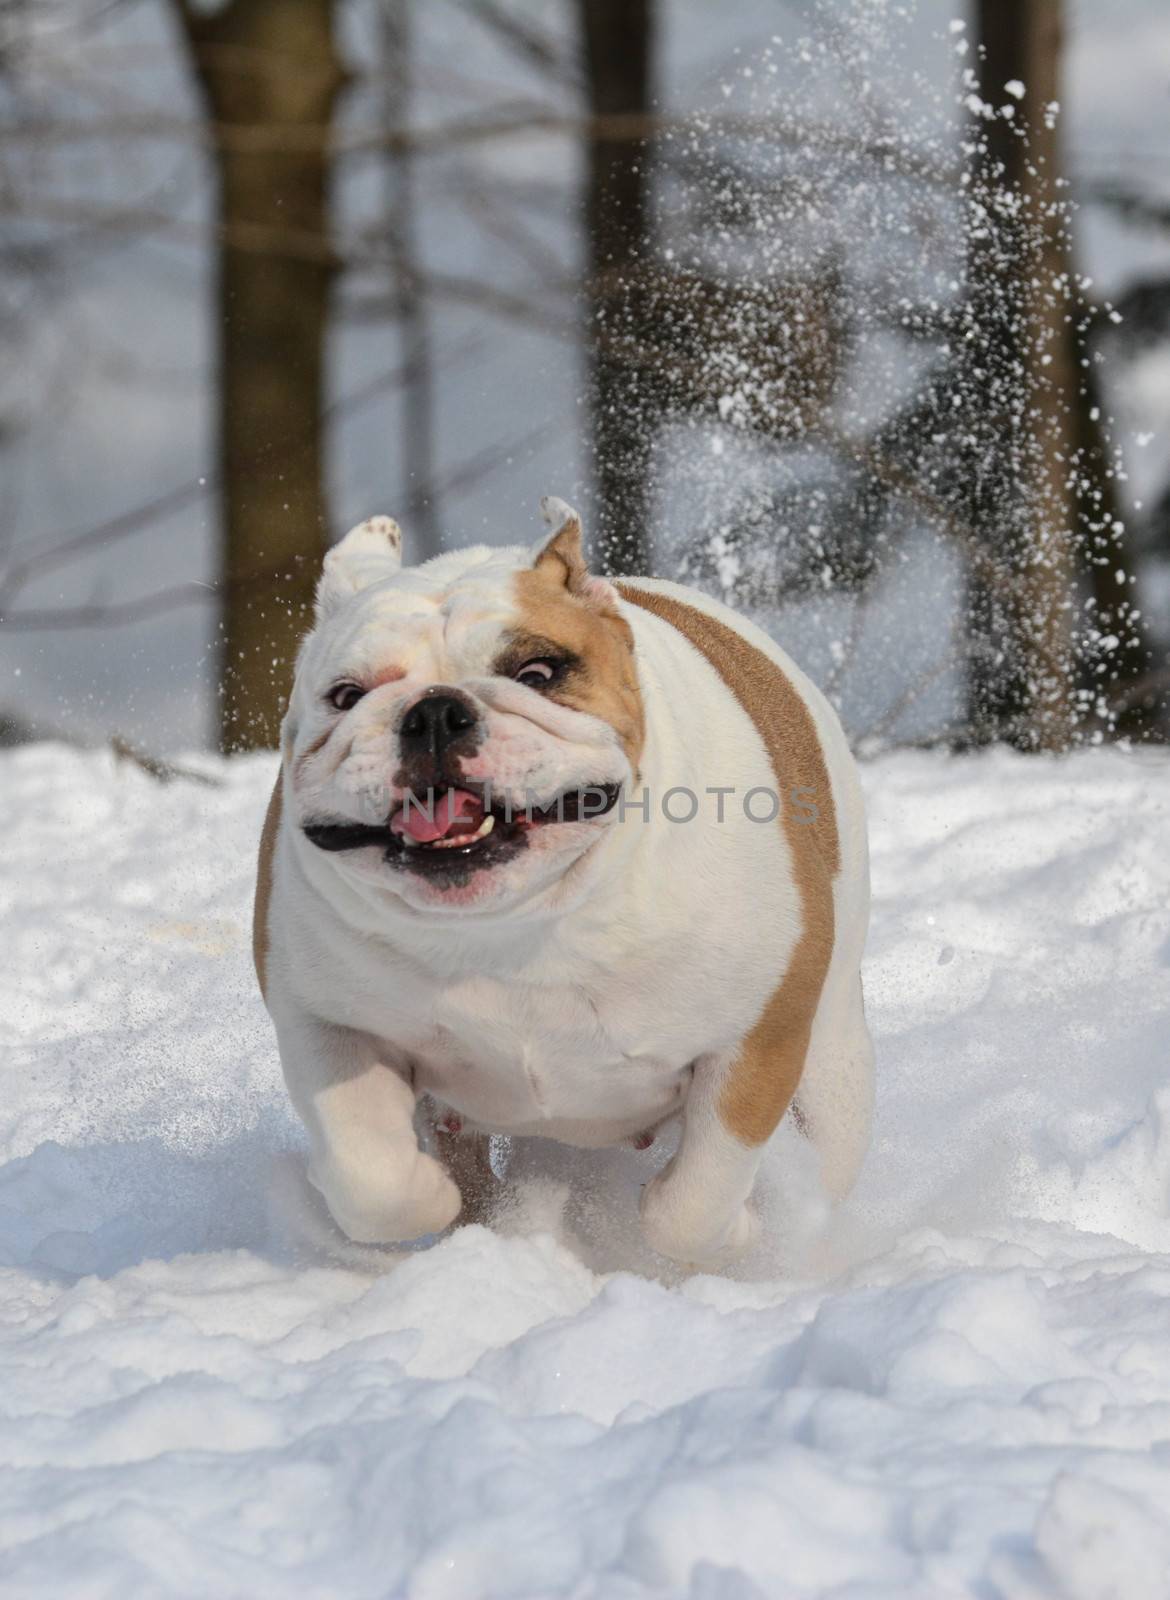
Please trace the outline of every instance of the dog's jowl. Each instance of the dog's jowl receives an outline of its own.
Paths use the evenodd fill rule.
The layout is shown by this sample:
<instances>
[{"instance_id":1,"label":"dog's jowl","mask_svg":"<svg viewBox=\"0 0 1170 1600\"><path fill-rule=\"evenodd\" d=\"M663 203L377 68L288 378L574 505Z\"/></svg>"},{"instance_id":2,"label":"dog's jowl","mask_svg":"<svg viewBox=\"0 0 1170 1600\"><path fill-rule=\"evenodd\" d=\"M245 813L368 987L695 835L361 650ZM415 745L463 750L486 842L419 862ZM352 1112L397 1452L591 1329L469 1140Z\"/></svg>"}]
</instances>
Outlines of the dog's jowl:
<instances>
[{"instance_id":1,"label":"dog's jowl","mask_svg":"<svg viewBox=\"0 0 1170 1600\"><path fill-rule=\"evenodd\" d=\"M647 1142L670 1119L682 1119L676 1153L642 1192L641 1225L655 1250L685 1263L717 1266L745 1250L757 1226L750 1197L764 1147L789 1108L818 1152L827 1190L841 1195L852 1183L867 1147L873 1066L859 973L868 913L867 846L858 778L839 723L822 695L763 632L710 598L665 581L598 579L586 569L577 517L559 501L547 502L552 532L533 548L470 548L404 569L397 525L379 517L358 526L328 554L282 733L282 768L262 835L253 937L257 972L276 1029L288 1089L311 1137L310 1175L344 1233L367 1243L409 1240L476 1213L494 1180L486 1155L488 1134L539 1135L586 1147ZM415 1128L420 1102L436 1131L423 1150Z\"/></svg>"}]
</instances>

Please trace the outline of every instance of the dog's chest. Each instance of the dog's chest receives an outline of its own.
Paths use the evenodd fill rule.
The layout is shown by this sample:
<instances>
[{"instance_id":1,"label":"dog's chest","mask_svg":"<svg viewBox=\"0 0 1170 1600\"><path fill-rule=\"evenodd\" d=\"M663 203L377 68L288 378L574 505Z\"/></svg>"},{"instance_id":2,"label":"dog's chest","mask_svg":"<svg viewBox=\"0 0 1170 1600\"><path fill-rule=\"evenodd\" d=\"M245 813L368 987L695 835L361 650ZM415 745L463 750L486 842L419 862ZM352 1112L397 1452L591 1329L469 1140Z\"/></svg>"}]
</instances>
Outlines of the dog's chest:
<instances>
[{"instance_id":1,"label":"dog's chest","mask_svg":"<svg viewBox=\"0 0 1170 1600\"><path fill-rule=\"evenodd\" d=\"M606 1016L604 1007L580 985L529 985L473 975L420 994L411 1052L418 1086L487 1127L502 1131L542 1131L590 1143L638 1130L667 1114L678 1101L685 1063L642 1045L636 1018Z\"/></svg>"}]
</instances>

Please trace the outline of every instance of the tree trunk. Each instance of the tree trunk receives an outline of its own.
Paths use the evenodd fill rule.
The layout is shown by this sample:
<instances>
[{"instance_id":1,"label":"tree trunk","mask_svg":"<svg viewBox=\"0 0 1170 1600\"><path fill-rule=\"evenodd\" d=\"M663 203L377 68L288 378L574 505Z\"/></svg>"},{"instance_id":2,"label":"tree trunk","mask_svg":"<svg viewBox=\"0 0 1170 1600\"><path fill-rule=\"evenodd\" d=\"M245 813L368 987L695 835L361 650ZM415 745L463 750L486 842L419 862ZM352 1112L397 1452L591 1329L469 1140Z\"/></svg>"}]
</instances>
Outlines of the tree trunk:
<instances>
[{"instance_id":1,"label":"tree trunk","mask_svg":"<svg viewBox=\"0 0 1170 1600\"><path fill-rule=\"evenodd\" d=\"M328 137L335 100L343 80L334 40L334 0L236 0L212 9L179 0L195 72L208 102L219 187L218 313L218 434L223 605L220 638L220 740L223 750L276 745L298 643L311 615L314 586L327 539L323 476L322 391L329 290L334 264L328 241Z\"/></svg>"},{"instance_id":2,"label":"tree trunk","mask_svg":"<svg viewBox=\"0 0 1170 1600\"><path fill-rule=\"evenodd\" d=\"M649 480L654 423L633 353L637 341L637 270L648 250L650 227L648 149L641 138L616 139L596 130L587 139L584 211L590 338L592 428L599 566L607 572L638 574L649 569ZM588 111L593 118L650 112L655 0L578 0L586 68Z\"/></svg>"},{"instance_id":3,"label":"tree trunk","mask_svg":"<svg viewBox=\"0 0 1170 1600\"><path fill-rule=\"evenodd\" d=\"M973 637L969 690L969 722L976 739L1006 737L1027 748L1064 748L1076 725L1077 534L1079 518L1076 489L1078 382L1071 326L1074 307L1066 217L1060 189L1056 118L1047 108L1059 99L1062 0L979 0L978 13L983 50L982 98L998 110L1006 104L1015 114L979 121L976 193L987 212L971 241L972 289L982 348L974 352L972 377L983 397L986 430L983 467L972 504L981 548L971 574L970 606ZM1023 85L1022 97L1005 87Z\"/></svg>"},{"instance_id":4,"label":"tree trunk","mask_svg":"<svg viewBox=\"0 0 1170 1600\"><path fill-rule=\"evenodd\" d=\"M1092 347L1078 326L1071 332L1080 383L1078 394L1078 458L1083 485L1081 538L1078 551L1094 602L1093 621L1100 635L1116 637L1117 645L1099 662L1089 656L1085 689L1109 705L1119 703L1125 708L1118 714L1094 708L1112 734L1141 738L1161 734L1161 707L1156 692L1142 687L1150 670L1152 650L1135 580L1138 559L1123 521L1107 437L1101 419L1106 409Z\"/></svg>"},{"instance_id":5,"label":"tree trunk","mask_svg":"<svg viewBox=\"0 0 1170 1600\"><path fill-rule=\"evenodd\" d=\"M419 271L413 154L409 149L392 150L387 159L387 213L388 241L393 277L392 289L398 321L403 365L401 448L406 489L403 506L390 508L403 522L418 560L441 553L442 535L436 471L434 373L427 306ZM415 0L381 0L379 10L382 68L386 84L382 105L388 133L408 125L411 94L411 7Z\"/></svg>"}]
</instances>

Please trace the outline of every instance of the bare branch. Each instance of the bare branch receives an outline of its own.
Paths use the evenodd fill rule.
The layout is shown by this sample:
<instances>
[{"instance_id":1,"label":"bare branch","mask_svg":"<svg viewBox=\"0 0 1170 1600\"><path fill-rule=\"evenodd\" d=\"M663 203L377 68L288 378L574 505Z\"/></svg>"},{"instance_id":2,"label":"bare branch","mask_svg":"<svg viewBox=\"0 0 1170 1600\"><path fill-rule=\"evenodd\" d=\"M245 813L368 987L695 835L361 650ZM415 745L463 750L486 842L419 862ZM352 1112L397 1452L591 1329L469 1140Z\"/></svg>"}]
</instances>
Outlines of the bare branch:
<instances>
[{"instance_id":1,"label":"bare branch","mask_svg":"<svg viewBox=\"0 0 1170 1600\"><path fill-rule=\"evenodd\" d=\"M873 727L867 731L866 738L880 739L893 732L901 718L921 697L930 688L952 670L960 667L959 639L962 617L957 613L952 619L944 652L930 669L913 680Z\"/></svg>"},{"instance_id":2,"label":"bare branch","mask_svg":"<svg viewBox=\"0 0 1170 1600\"><path fill-rule=\"evenodd\" d=\"M11 563L0 586L0 610L30 580L103 546L146 528L165 515L198 501L213 487L202 477L177 486L115 517L53 543L47 550L42 550Z\"/></svg>"},{"instance_id":3,"label":"bare branch","mask_svg":"<svg viewBox=\"0 0 1170 1600\"><path fill-rule=\"evenodd\" d=\"M567 58L554 39L536 27L531 20L511 12L496 0L464 0L461 9L469 13L508 44L525 60L573 89L580 88L581 75L574 62Z\"/></svg>"},{"instance_id":4,"label":"bare branch","mask_svg":"<svg viewBox=\"0 0 1170 1600\"><path fill-rule=\"evenodd\" d=\"M628 143L690 135L699 130L706 139L721 136L755 140L766 145L782 144L818 154L833 154L874 163L883 171L948 185L955 183L959 167L892 134L859 138L831 124L817 124L776 115L725 112L698 116L648 112L578 115L538 106L506 114L476 115L428 128L368 128L333 136L330 146L336 157L399 151L421 155L445 153L460 147L540 133L607 142ZM91 142L98 138L169 141L176 140L201 147L251 152L293 152L320 140L322 129L305 124L256 123L200 123L160 114L113 118L105 122L38 120L5 130L5 139L41 144Z\"/></svg>"},{"instance_id":5,"label":"bare branch","mask_svg":"<svg viewBox=\"0 0 1170 1600\"><path fill-rule=\"evenodd\" d=\"M1170 691L1170 664L1148 672L1132 682L1122 686L1108 698L1109 709L1116 717L1145 701L1147 697L1164 695Z\"/></svg>"},{"instance_id":6,"label":"bare branch","mask_svg":"<svg viewBox=\"0 0 1170 1600\"><path fill-rule=\"evenodd\" d=\"M119 734L113 734L110 739L110 746L117 760L130 762L160 783L165 784L180 779L208 787L223 787L224 780L220 777L205 773L186 765L172 762L144 751Z\"/></svg>"},{"instance_id":7,"label":"bare branch","mask_svg":"<svg viewBox=\"0 0 1170 1600\"><path fill-rule=\"evenodd\" d=\"M218 488L218 476L212 474L185 482L102 523L66 537L11 563L0 585L0 612L10 605L17 592L31 580L89 553L147 528L162 517L194 503ZM329 405L322 415L328 420L348 415L403 382L403 367L397 366ZM478 341L464 340L445 358L444 365L468 353ZM290 453L299 447L299 440L289 440L287 448ZM279 462L280 456L266 460L266 470ZM5 625L11 625L16 619L9 613ZM201 594L214 592L206 586L200 586ZM34 621L30 626L51 626ZM43 615L72 615L58 612ZM84 621L75 625L91 625Z\"/></svg>"},{"instance_id":8,"label":"bare branch","mask_svg":"<svg viewBox=\"0 0 1170 1600\"><path fill-rule=\"evenodd\" d=\"M268 585L283 575L267 567L227 582L212 584L193 581L167 587L128 601L109 604L91 603L70 607L0 612L0 626L11 631L46 631L56 629L81 629L129 625L210 600L221 599L227 592ZM517 439L490 446L454 469L433 487L434 494L453 495L464 493L507 462L562 430L571 419L567 416L549 420Z\"/></svg>"},{"instance_id":9,"label":"bare branch","mask_svg":"<svg viewBox=\"0 0 1170 1600\"><path fill-rule=\"evenodd\" d=\"M120 626L149 619L154 616L222 596L223 587L192 582L174 586L129 601L112 604L90 604L58 609L30 609L0 614L0 626L9 631L38 631Z\"/></svg>"}]
</instances>

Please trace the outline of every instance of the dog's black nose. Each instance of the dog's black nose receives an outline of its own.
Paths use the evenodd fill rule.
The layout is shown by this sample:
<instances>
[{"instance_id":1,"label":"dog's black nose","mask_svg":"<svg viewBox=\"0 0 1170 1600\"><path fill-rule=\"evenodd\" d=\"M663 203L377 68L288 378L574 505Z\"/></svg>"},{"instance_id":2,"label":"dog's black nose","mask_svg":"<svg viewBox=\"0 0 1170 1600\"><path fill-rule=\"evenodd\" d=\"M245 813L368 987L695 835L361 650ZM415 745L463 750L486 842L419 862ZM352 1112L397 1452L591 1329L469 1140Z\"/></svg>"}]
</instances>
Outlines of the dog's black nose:
<instances>
[{"instance_id":1,"label":"dog's black nose","mask_svg":"<svg viewBox=\"0 0 1170 1600\"><path fill-rule=\"evenodd\" d=\"M475 711L465 699L455 693L439 691L426 694L412 706L401 723L399 733L403 754L429 754L437 760L452 743L475 727L477 720Z\"/></svg>"}]
</instances>

